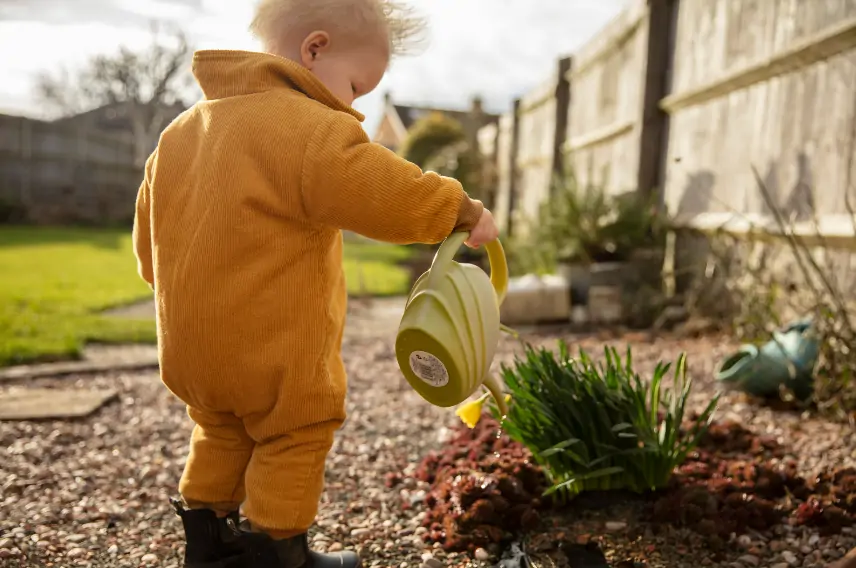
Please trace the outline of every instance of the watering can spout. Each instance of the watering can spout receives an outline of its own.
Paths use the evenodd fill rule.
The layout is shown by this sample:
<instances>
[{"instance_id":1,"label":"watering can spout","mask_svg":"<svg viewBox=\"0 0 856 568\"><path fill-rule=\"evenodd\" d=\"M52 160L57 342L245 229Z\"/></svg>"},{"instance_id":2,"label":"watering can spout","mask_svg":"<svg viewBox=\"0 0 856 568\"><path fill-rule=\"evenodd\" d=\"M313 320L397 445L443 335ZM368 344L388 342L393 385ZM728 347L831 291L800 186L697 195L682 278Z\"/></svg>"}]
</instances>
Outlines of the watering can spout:
<instances>
[{"instance_id":1,"label":"watering can spout","mask_svg":"<svg viewBox=\"0 0 856 568\"><path fill-rule=\"evenodd\" d=\"M485 379L483 383L494 399L500 414L500 418L504 420L508 413L508 407L501 382L496 375L488 375Z\"/></svg>"}]
</instances>

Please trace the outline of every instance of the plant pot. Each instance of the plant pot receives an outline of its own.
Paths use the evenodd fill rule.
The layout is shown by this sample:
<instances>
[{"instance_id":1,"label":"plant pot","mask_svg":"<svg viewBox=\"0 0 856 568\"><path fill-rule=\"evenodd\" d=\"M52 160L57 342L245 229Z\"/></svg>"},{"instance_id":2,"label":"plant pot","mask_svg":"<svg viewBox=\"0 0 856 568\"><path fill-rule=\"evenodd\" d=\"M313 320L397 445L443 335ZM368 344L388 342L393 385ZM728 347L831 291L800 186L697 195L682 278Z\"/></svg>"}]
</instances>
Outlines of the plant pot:
<instances>
[{"instance_id":1,"label":"plant pot","mask_svg":"<svg viewBox=\"0 0 856 568\"><path fill-rule=\"evenodd\" d=\"M557 265L557 274L569 283L571 306L584 306L588 304L589 291L590 285L590 266L584 263L571 261L560 261Z\"/></svg>"},{"instance_id":2,"label":"plant pot","mask_svg":"<svg viewBox=\"0 0 856 568\"><path fill-rule=\"evenodd\" d=\"M632 265L627 262L600 262L592 264L590 271L590 287L623 287L628 278L632 272Z\"/></svg>"},{"instance_id":3,"label":"plant pot","mask_svg":"<svg viewBox=\"0 0 856 568\"><path fill-rule=\"evenodd\" d=\"M641 285L654 291L662 291L663 287L663 278L662 276L665 259L665 252L663 248L659 247L651 247L634 250L630 255L629 262L632 266L633 281L632 286L638 289Z\"/></svg>"},{"instance_id":4,"label":"plant pot","mask_svg":"<svg viewBox=\"0 0 856 568\"><path fill-rule=\"evenodd\" d=\"M620 286L600 285L592 285L589 291L589 303L588 307L589 321L594 324L607 325L616 325L622 323L624 316L622 288Z\"/></svg>"}]
</instances>

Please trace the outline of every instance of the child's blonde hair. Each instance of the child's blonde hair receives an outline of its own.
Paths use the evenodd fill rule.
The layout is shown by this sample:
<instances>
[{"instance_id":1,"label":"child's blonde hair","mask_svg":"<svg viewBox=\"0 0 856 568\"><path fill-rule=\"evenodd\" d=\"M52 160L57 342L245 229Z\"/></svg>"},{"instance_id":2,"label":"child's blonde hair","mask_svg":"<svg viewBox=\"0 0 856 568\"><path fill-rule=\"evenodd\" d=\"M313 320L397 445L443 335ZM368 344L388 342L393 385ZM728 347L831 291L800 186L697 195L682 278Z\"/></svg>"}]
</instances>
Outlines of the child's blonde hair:
<instances>
[{"instance_id":1,"label":"child's blonde hair","mask_svg":"<svg viewBox=\"0 0 856 568\"><path fill-rule=\"evenodd\" d=\"M406 54L419 45L426 23L408 7L394 0L259 0L250 30L269 49L276 47L286 34L307 34L312 31L333 29L354 36L381 32L388 37L391 56Z\"/></svg>"}]
</instances>

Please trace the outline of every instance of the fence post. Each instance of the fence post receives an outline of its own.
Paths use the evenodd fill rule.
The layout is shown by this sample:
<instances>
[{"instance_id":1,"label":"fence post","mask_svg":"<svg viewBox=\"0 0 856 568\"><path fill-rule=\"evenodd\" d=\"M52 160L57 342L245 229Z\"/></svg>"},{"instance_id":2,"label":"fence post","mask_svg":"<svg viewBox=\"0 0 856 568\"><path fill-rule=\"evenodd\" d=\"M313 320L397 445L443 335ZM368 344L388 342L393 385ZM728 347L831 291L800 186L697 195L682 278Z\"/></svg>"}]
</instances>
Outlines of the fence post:
<instances>
[{"instance_id":1,"label":"fence post","mask_svg":"<svg viewBox=\"0 0 856 568\"><path fill-rule=\"evenodd\" d=\"M558 77L555 95L556 104L555 119L555 133L553 149L554 151L552 168L553 174L561 174L564 169L564 147L567 136L568 125L570 110L570 98L571 94L570 83L570 73L572 66L572 57L566 57L559 60L558 65ZM551 191L553 186L551 183Z\"/></svg>"},{"instance_id":2,"label":"fence post","mask_svg":"<svg viewBox=\"0 0 856 568\"><path fill-rule=\"evenodd\" d=\"M32 122L22 117L19 122L20 126L20 144L19 149L22 168L21 170L20 191L20 201L28 218L30 213L32 204L31 194L32 190L33 164L32 157L33 153L32 142Z\"/></svg>"},{"instance_id":3,"label":"fence post","mask_svg":"<svg viewBox=\"0 0 856 568\"><path fill-rule=\"evenodd\" d=\"M643 196L648 197L656 190L659 194L659 202L663 199L661 183L666 149L666 135L668 115L660 108L660 101L666 96L673 52L672 40L673 26L672 14L679 0L648 0L648 24L647 45L640 144L639 166L637 176L637 189Z\"/></svg>"},{"instance_id":4,"label":"fence post","mask_svg":"<svg viewBox=\"0 0 856 568\"><path fill-rule=\"evenodd\" d=\"M513 237L514 217L517 201L517 190L519 173L517 163L517 159L519 151L519 136L520 110L521 98L516 98L513 102L512 118L512 134L510 148L510 157L509 205L507 225L508 227L508 235Z\"/></svg>"}]
</instances>

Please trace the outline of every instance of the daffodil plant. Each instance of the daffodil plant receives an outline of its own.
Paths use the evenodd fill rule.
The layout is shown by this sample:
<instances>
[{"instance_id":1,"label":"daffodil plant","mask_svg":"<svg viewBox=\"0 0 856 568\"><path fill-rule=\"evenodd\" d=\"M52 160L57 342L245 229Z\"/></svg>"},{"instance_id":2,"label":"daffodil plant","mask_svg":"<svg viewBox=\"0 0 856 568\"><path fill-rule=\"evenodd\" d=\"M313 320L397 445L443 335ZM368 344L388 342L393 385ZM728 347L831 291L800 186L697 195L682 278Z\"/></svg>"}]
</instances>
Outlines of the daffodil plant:
<instances>
[{"instance_id":1,"label":"daffodil plant","mask_svg":"<svg viewBox=\"0 0 856 568\"><path fill-rule=\"evenodd\" d=\"M638 492L660 489L667 485L675 468L685 461L706 431L717 405L718 395L713 397L699 415L690 417L688 403L693 381L688 375L685 356L681 355L675 364L660 362L649 377L643 379L634 368L630 348L623 359L614 348L606 348L601 361L596 361L581 349L577 357L572 357L568 345L560 341L558 354L547 349L527 346L524 355L517 357L513 366L502 365L503 382L517 402L508 414L508 421L503 428L510 438L527 446L544 469L552 488L546 492L561 499L571 497L585 490L625 489ZM484 398L459 410L459 416L467 423L480 413ZM674 369L672 380L667 382L669 370Z\"/></svg>"}]
</instances>

